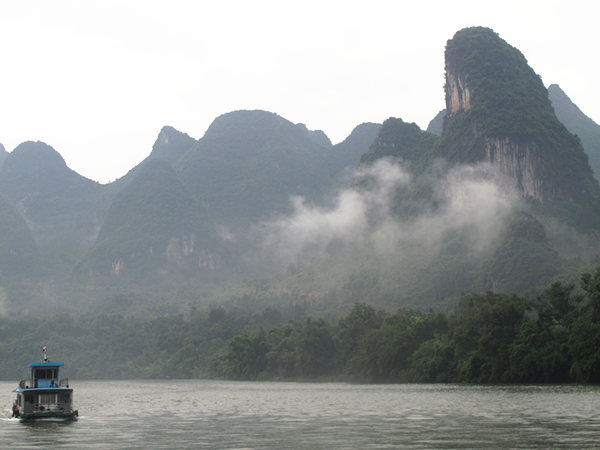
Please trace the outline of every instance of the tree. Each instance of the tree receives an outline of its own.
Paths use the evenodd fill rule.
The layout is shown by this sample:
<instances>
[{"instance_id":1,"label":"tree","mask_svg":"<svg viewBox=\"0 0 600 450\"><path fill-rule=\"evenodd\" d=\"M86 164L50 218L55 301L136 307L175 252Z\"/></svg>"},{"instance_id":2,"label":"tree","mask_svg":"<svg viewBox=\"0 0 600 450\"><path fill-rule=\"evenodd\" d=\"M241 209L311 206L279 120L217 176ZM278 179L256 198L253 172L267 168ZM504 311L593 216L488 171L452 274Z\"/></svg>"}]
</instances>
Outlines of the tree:
<instances>
[{"instance_id":1,"label":"tree","mask_svg":"<svg viewBox=\"0 0 600 450\"><path fill-rule=\"evenodd\" d=\"M268 347L264 330L262 328L252 335L247 332L241 335L235 336L230 342L225 357L226 365L226 375L235 379L256 380L265 371L266 367Z\"/></svg>"}]
</instances>

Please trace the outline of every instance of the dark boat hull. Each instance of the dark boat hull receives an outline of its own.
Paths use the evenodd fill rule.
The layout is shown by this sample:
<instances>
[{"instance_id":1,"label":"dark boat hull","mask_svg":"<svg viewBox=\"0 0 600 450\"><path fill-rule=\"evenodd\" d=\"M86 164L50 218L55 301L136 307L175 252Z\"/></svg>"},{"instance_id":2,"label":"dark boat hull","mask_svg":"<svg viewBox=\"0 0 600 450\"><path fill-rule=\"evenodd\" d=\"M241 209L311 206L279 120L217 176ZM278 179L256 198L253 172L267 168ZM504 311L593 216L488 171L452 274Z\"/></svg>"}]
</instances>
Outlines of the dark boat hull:
<instances>
[{"instance_id":1,"label":"dark boat hull","mask_svg":"<svg viewBox=\"0 0 600 450\"><path fill-rule=\"evenodd\" d=\"M78 416L78 410L69 412L49 411L37 411L33 413L25 414L15 414L14 416L18 418L23 421L48 420L48 419L71 420L77 420Z\"/></svg>"}]
</instances>

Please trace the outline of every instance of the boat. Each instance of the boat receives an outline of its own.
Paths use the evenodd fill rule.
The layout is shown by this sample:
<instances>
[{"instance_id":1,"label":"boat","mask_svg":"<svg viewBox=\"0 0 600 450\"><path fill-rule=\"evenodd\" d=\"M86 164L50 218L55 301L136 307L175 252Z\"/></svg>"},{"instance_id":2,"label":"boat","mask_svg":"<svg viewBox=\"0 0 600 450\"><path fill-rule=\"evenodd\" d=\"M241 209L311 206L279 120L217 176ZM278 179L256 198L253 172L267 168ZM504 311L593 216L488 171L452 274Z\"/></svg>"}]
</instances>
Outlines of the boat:
<instances>
[{"instance_id":1,"label":"boat","mask_svg":"<svg viewBox=\"0 0 600 450\"><path fill-rule=\"evenodd\" d=\"M59 369L64 366L63 362L48 361L46 346L42 346L43 362L33 362L29 364L32 378L20 381L18 387L13 391L17 394L13 406L13 416L22 420L55 419L76 420L78 416L78 411L73 409L73 390L70 386L67 378L59 379Z\"/></svg>"}]
</instances>

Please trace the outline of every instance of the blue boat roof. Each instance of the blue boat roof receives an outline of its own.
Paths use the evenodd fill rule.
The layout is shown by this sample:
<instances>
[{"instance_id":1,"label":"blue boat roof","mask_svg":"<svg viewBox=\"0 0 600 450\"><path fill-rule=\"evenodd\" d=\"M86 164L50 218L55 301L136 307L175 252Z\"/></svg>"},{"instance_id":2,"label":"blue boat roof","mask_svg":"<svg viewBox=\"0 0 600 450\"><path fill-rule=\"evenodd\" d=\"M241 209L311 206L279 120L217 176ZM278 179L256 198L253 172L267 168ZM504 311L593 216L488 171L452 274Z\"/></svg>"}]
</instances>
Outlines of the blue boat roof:
<instances>
[{"instance_id":1,"label":"blue boat roof","mask_svg":"<svg viewBox=\"0 0 600 450\"><path fill-rule=\"evenodd\" d=\"M30 387L28 388L23 388L19 387L15 388L12 392L18 392L39 391L73 391L73 389L71 388L59 386L53 386L55 387L35 388Z\"/></svg>"},{"instance_id":2,"label":"blue boat roof","mask_svg":"<svg viewBox=\"0 0 600 450\"><path fill-rule=\"evenodd\" d=\"M51 367L64 366L64 362L34 362L29 364L29 367Z\"/></svg>"}]
</instances>

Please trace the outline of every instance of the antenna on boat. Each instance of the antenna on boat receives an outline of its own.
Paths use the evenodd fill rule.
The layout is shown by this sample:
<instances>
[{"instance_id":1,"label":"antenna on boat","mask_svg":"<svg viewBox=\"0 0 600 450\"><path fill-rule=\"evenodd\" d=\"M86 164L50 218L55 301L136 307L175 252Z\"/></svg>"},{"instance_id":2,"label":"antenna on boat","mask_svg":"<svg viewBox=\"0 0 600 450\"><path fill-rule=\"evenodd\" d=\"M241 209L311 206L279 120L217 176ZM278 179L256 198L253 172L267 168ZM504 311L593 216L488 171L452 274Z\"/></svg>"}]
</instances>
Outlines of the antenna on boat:
<instances>
[{"instance_id":1,"label":"antenna on boat","mask_svg":"<svg viewBox=\"0 0 600 450\"><path fill-rule=\"evenodd\" d=\"M41 348L43 353L43 362L48 362L47 354L47 350L46 346L42 346Z\"/></svg>"}]
</instances>

